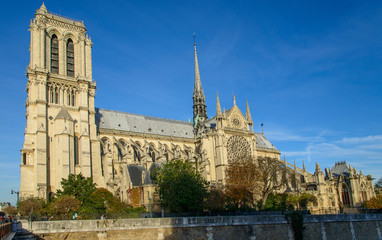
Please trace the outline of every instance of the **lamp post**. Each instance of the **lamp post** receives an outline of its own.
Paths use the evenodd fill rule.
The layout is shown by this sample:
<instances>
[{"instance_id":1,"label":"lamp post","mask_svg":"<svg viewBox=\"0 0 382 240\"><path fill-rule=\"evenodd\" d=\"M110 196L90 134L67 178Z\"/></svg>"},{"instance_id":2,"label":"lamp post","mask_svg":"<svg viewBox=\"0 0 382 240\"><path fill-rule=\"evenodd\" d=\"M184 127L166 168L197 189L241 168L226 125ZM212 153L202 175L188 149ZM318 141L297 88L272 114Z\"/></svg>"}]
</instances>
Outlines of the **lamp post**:
<instances>
[{"instance_id":1,"label":"lamp post","mask_svg":"<svg viewBox=\"0 0 382 240\"><path fill-rule=\"evenodd\" d=\"M18 211L19 199L19 191L17 191L11 190L11 194L16 194L17 200L16 205Z\"/></svg>"}]
</instances>

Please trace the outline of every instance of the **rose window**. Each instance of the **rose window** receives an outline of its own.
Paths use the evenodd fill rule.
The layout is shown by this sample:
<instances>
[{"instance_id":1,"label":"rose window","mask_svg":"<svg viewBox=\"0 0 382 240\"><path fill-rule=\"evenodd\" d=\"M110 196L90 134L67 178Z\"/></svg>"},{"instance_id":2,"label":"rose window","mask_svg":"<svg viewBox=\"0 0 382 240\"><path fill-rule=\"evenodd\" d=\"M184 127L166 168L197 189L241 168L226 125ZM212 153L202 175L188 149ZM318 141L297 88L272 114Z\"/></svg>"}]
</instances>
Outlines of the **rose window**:
<instances>
[{"instance_id":1,"label":"rose window","mask_svg":"<svg viewBox=\"0 0 382 240\"><path fill-rule=\"evenodd\" d=\"M251 155L251 150L250 146L248 142L244 137L238 136L233 136L228 139L227 145L228 159L229 163L235 160L239 160L246 157Z\"/></svg>"}]
</instances>

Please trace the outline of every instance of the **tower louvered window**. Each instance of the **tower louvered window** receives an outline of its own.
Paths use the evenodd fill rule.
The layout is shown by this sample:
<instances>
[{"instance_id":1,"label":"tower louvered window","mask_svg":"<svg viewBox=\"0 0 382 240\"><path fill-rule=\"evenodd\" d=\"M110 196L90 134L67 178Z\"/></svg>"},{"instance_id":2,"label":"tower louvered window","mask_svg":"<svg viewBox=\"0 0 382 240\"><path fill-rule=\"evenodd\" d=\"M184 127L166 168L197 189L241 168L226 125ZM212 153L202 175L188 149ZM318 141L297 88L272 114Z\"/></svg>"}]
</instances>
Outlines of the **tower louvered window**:
<instances>
[{"instance_id":1,"label":"tower louvered window","mask_svg":"<svg viewBox=\"0 0 382 240\"><path fill-rule=\"evenodd\" d=\"M67 64L67 76L72 77L74 77L74 45L72 40L70 39L68 39L66 48Z\"/></svg>"},{"instance_id":2,"label":"tower louvered window","mask_svg":"<svg viewBox=\"0 0 382 240\"><path fill-rule=\"evenodd\" d=\"M51 72L54 73L59 73L59 54L58 43L58 39L56 35L53 35L51 39Z\"/></svg>"}]
</instances>

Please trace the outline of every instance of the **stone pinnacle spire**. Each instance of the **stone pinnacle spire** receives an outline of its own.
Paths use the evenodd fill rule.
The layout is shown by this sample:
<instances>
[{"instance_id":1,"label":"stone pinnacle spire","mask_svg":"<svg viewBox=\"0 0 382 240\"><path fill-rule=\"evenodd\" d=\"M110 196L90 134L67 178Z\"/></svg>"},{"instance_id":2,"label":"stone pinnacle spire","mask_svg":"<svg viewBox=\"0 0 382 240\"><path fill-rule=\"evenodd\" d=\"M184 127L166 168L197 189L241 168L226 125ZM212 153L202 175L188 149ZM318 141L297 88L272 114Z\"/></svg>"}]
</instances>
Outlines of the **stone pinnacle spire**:
<instances>
[{"instance_id":1,"label":"stone pinnacle spire","mask_svg":"<svg viewBox=\"0 0 382 240\"><path fill-rule=\"evenodd\" d=\"M316 168L315 172L318 173L318 172L322 172L321 168L320 167L318 162L316 162Z\"/></svg>"},{"instance_id":2,"label":"stone pinnacle spire","mask_svg":"<svg viewBox=\"0 0 382 240\"><path fill-rule=\"evenodd\" d=\"M198 63L196 46L195 37L195 33L194 36L194 47L195 69L195 78L194 82L193 103L193 109L194 131L197 135L202 132L203 132L204 126L205 121L208 120L207 113L207 109L205 101L205 95L202 86L200 78L199 68Z\"/></svg>"},{"instance_id":3,"label":"stone pinnacle spire","mask_svg":"<svg viewBox=\"0 0 382 240\"><path fill-rule=\"evenodd\" d=\"M306 169L304 161L303 162L303 171L306 172Z\"/></svg>"},{"instance_id":4,"label":"stone pinnacle spire","mask_svg":"<svg viewBox=\"0 0 382 240\"><path fill-rule=\"evenodd\" d=\"M205 97L201 82L199 68L198 63L197 52L195 40L194 40L194 54L195 68L194 73L195 77L194 88L194 94L201 95L199 96L205 98ZM195 39L195 35L194 34L194 39Z\"/></svg>"},{"instance_id":5,"label":"stone pinnacle spire","mask_svg":"<svg viewBox=\"0 0 382 240\"><path fill-rule=\"evenodd\" d=\"M253 122L251 117L250 108L249 110L248 99L246 102L246 119L248 122L253 124Z\"/></svg>"},{"instance_id":6,"label":"stone pinnacle spire","mask_svg":"<svg viewBox=\"0 0 382 240\"><path fill-rule=\"evenodd\" d=\"M216 108L216 116L218 116L222 114L220 103L218 95L218 93L217 93Z\"/></svg>"}]
</instances>

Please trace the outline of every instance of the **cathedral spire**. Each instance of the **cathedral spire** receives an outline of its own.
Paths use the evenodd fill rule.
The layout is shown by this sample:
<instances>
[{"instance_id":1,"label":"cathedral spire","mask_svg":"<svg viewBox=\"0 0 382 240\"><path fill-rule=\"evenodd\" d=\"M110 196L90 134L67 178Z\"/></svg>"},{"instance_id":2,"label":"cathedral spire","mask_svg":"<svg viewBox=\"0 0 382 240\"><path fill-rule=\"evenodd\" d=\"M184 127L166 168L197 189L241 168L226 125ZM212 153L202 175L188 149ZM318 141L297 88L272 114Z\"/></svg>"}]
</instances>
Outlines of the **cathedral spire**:
<instances>
[{"instance_id":1,"label":"cathedral spire","mask_svg":"<svg viewBox=\"0 0 382 240\"><path fill-rule=\"evenodd\" d=\"M198 63L196 46L195 37L195 33L194 36L194 49L195 71L194 88L193 97L193 108L194 132L197 134L202 132L203 130L205 121L208 120L205 99L205 95L202 86L200 78L200 75Z\"/></svg>"},{"instance_id":2,"label":"cathedral spire","mask_svg":"<svg viewBox=\"0 0 382 240\"><path fill-rule=\"evenodd\" d=\"M219 99L218 92L217 93L216 108L216 116L220 116L222 113Z\"/></svg>"},{"instance_id":3,"label":"cathedral spire","mask_svg":"<svg viewBox=\"0 0 382 240\"><path fill-rule=\"evenodd\" d=\"M318 162L316 162L316 168L315 172L318 173L323 171L321 169Z\"/></svg>"},{"instance_id":4,"label":"cathedral spire","mask_svg":"<svg viewBox=\"0 0 382 240\"><path fill-rule=\"evenodd\" d=\"M236 106L236 99L234 93L233 96L233 105Z\"/></svg>"}]
</instances>

